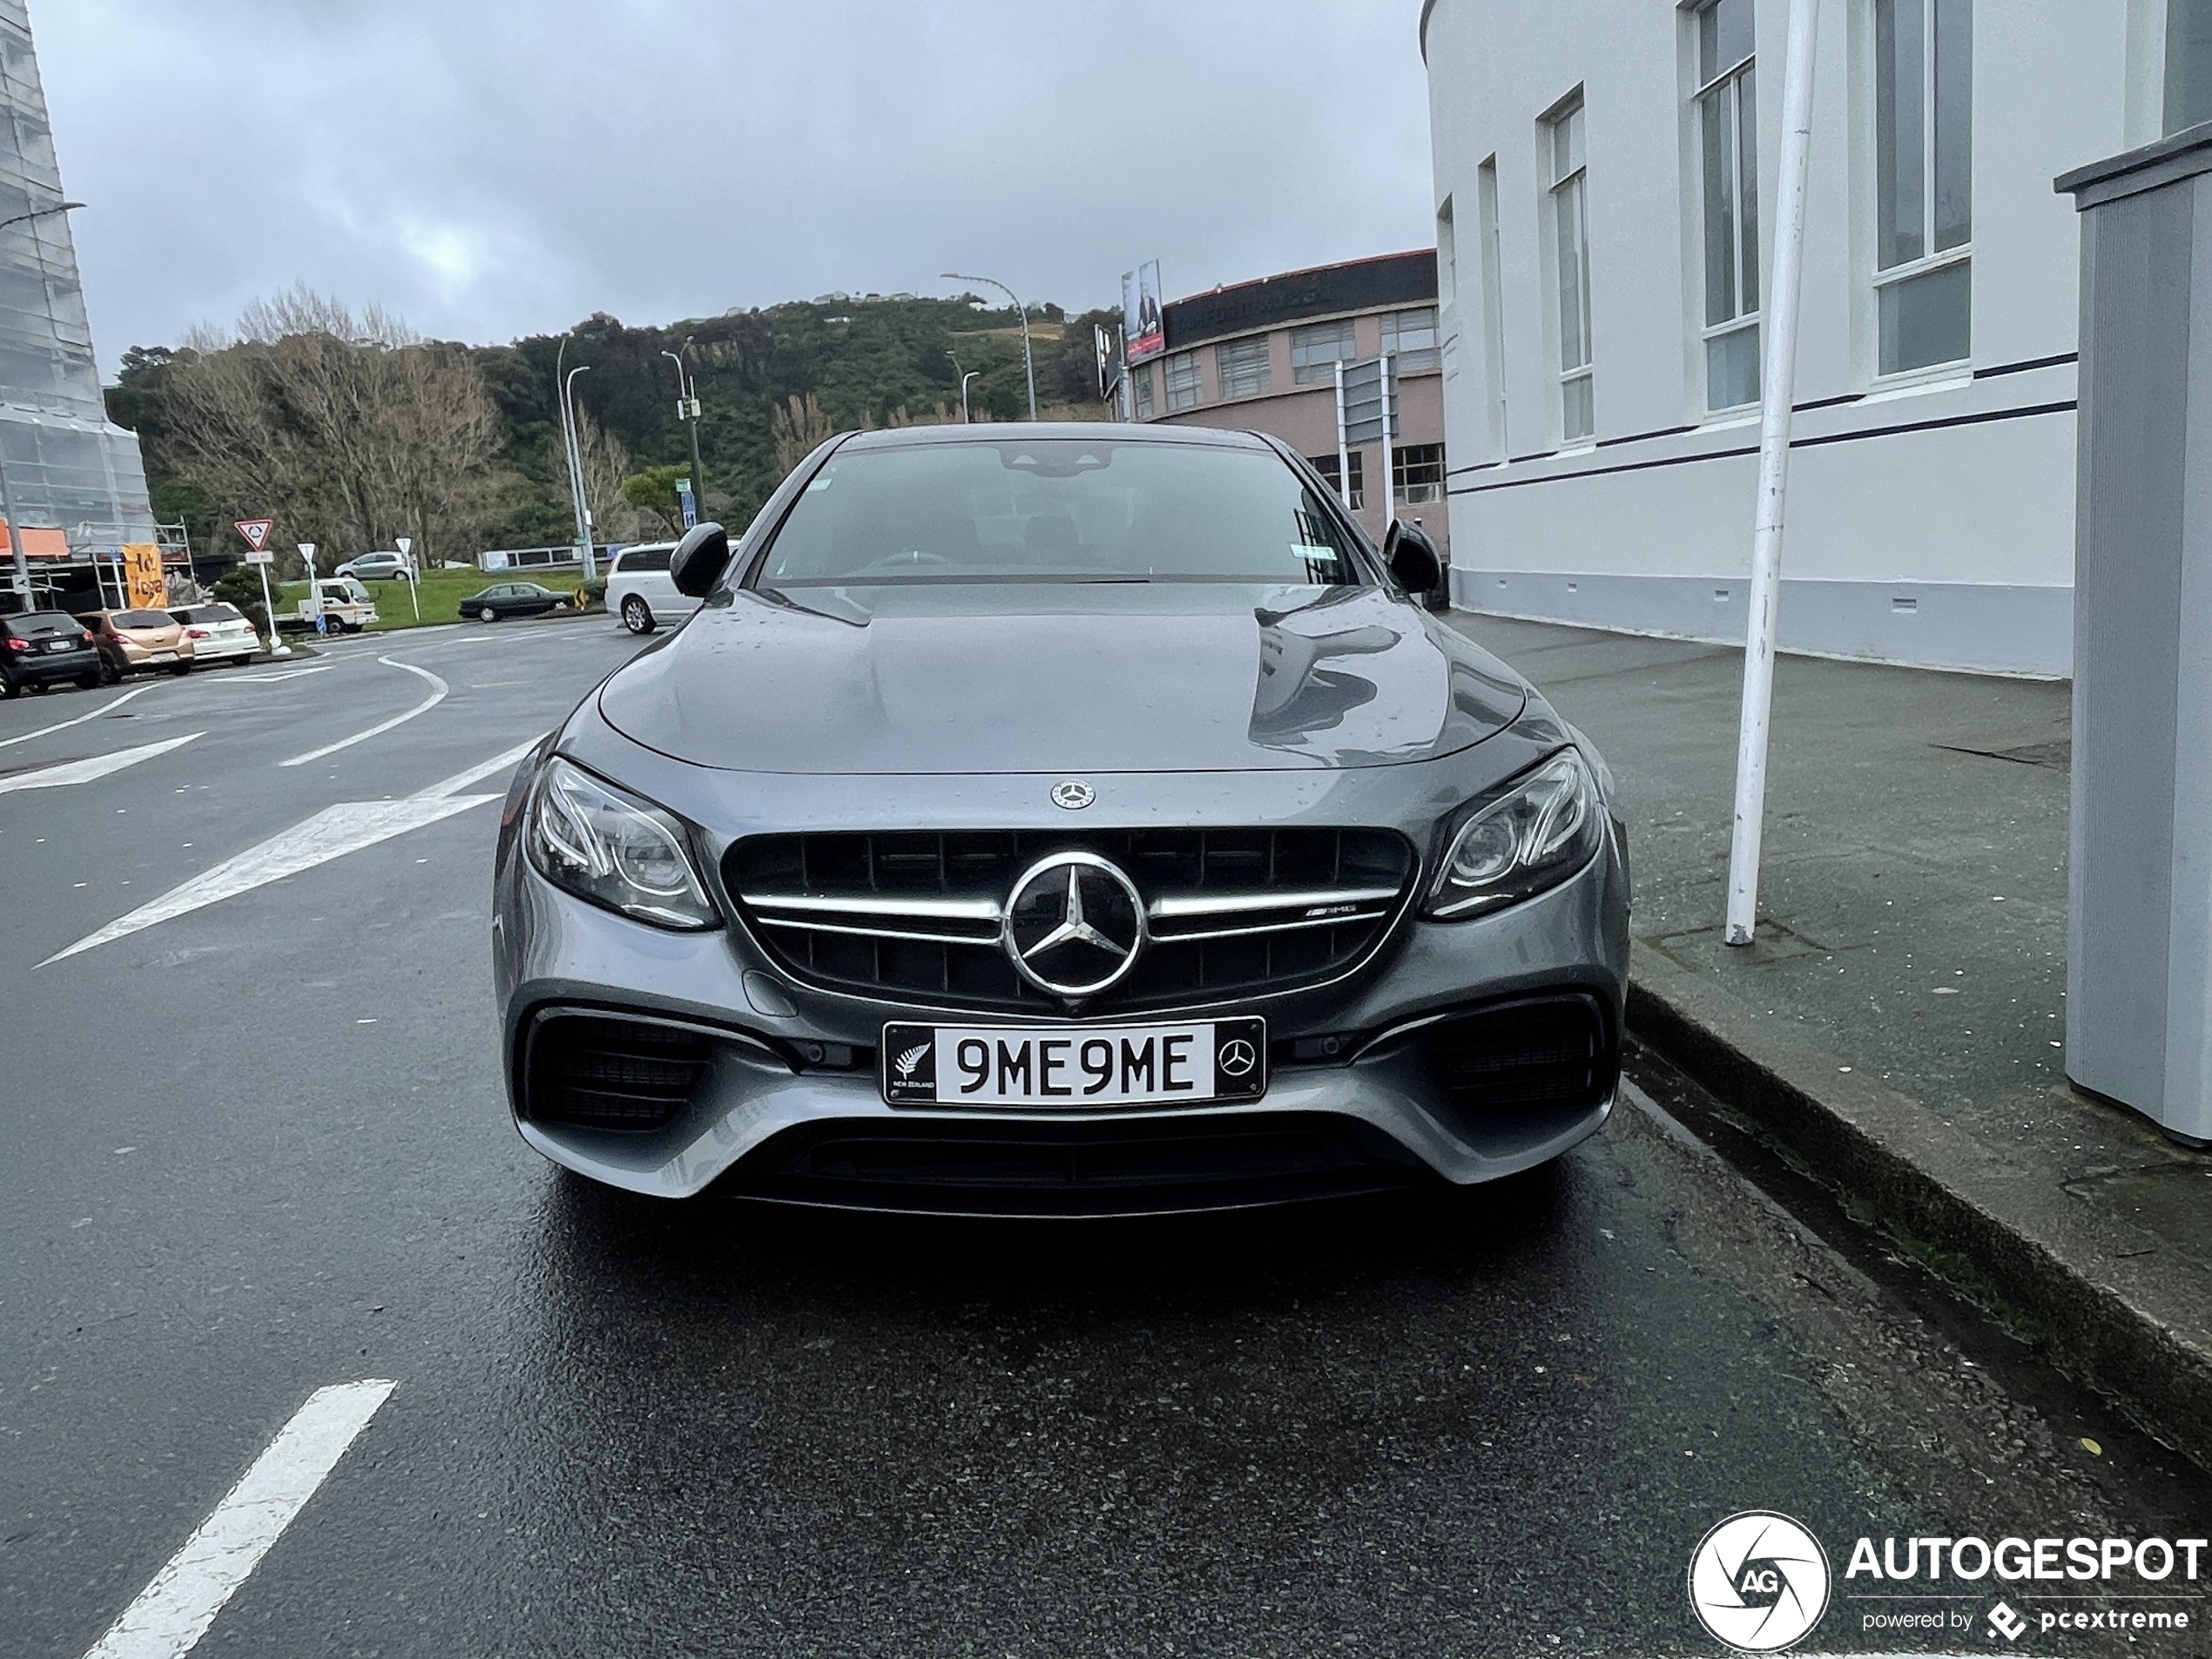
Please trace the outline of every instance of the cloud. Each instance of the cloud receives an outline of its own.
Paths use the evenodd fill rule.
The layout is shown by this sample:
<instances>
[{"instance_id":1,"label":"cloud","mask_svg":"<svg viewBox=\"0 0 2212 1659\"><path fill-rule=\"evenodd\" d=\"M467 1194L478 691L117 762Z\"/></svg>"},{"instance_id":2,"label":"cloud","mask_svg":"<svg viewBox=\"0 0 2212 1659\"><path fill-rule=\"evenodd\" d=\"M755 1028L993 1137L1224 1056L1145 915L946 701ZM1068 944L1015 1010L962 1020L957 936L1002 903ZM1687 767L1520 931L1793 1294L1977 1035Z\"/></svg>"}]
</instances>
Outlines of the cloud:
<instances>
[{"instance_id":1,"label":"cloud","mask_svg":"<svg viewBox=\"0 0 2212 1659\"><path fill-rule=\"evenodd\" d=\"M37 43L68 189L91 206L73 217L95 337L110 369L126 345L161 343L300 280L357 305L378 300L431 335L490 341L566 326L597 310L652 323L840 290L947 292L940 271L976 270L1071 307L1113 302L1121 270L1157 256L1171 294L1312 264L1426 244L1433 236L1425 82L1415 34L1420 0L812 0L801 6L754 0L32 0Z\"/></svg>"}]
</instances>

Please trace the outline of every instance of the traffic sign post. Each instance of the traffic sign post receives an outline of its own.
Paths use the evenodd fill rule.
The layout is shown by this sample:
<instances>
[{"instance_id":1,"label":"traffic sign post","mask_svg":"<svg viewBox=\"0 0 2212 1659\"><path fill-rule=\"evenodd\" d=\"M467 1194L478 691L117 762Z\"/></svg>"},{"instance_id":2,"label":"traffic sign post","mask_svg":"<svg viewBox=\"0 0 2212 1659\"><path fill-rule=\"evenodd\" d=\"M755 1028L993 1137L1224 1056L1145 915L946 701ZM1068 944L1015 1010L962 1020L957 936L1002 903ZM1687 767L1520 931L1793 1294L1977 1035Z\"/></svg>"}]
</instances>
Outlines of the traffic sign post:
<instances>
[{"instance_id":1,"label":"traffic sign post","mask_svg":"<svg viewBox=\"0 0 2212 1659\"><path fill-rule=\"evenodd\" d=\"M276 612L268 582L268 567L273 561L273 550L266 544L274 524L272 519L234 522L234 527L249 546L246 563L259 567L266 614L269 628L269 654L273 658L290 656L289 648L282 644L277 632Z\"/></svg>"},{"instance_id":2,"label":"traffic sign post","mask_svg":"<svg viewBox=\"0 0 2212 1659\"><path fill-rule=\"evenodd\" d=\"M687 531L697 525L697 504L691 478L677 480L676 487L678 496L681 517L684 527Z\"/></svg>"},{"instance_id":3,"label":"traffic sign post","mask_svg":"<svg viewBox=\"0 0 2212 1659\"><path fill-rule=\"evenodd\" d=\"M402 536L395 538L395 546L405 562L404 576L408 584L415 621L420 623L419 589L419 576L412 553L413 541L411 537Z\"/></svg>"}]
</instances>

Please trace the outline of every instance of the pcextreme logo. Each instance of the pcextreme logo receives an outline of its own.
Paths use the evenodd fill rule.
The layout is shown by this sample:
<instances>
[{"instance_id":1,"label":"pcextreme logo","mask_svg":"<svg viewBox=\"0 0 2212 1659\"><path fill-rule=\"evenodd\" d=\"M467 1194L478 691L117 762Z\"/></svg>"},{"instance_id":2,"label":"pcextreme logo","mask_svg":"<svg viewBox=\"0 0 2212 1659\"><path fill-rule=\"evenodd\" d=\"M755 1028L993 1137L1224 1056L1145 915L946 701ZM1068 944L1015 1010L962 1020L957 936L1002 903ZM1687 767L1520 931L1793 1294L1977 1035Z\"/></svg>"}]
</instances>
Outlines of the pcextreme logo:
<instances>
[{"instance_id":1,"label":"pcextreme logo","mask_svg":"<svg viewBox=\"0 0 2212 1659\"><path fill-rule=\"evenodd\" d=\"M1751 1511L1731 1516L1708 1532L1692 1556L1689 1577L1690 1606L1707 1631L1723 1644L1748 1653L1777 1652L1794 1645L1813 1629L1828 1608L1831 1575L1825 1552L1809 1530L1791 1518L1772 1512Z\"/></svg>"}]
</instances>

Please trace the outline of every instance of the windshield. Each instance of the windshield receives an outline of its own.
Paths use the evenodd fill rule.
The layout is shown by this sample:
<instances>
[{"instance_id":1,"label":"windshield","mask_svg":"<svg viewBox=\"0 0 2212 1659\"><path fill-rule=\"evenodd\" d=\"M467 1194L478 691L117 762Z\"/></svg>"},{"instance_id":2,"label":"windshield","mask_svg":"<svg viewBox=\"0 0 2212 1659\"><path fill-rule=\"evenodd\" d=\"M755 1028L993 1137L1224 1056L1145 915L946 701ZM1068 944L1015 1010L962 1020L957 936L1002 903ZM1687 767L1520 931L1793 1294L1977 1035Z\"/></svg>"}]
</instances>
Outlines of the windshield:
<instances>
[{"instance_id":1,"label":"windshield","mask_svg":"<svg viewBox=\"0 0 2212 1659\"><path fill-rule=\"evenodd\" d=\"M214 604L185 609L172 614L176 620L196 624L213 624L241 619L240 614L226 604Z\"/></svg>"},{"instance_id":2,"label":"windshield","mask_svg":"<svg viewBox=\"0 0 2212 1659\"><path fill-rule=\"evenodd\" d=\"M165 612L151 610L128 610L116 613L112 619L118 628L137 630L164 629L177 625L173 617Z\"/></svg>"},{"instance_id":3,"label":"windshield","mask_svg":"<svg viewBox=\"0 0 2212 1659\"><path fill-rule=\"evenodd\" d=\"M1348 531L1295 470L1272 452L1205 445L1073 438L928 443L837 455L807 486L773 540L758 585L779 588L947 582L1203 581L1333 586L1366 581Z\"/></svg>"}]
</instances>

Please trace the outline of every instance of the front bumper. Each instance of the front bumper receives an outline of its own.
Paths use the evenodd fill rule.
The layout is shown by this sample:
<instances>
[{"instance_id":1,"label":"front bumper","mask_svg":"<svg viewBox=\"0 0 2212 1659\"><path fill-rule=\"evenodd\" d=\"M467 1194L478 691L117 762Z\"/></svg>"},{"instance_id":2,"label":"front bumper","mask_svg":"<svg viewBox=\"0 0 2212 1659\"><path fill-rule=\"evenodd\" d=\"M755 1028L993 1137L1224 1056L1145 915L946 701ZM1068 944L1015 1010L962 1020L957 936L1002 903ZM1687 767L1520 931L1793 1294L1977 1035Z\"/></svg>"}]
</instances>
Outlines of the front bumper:
<instances>
[{"instance_id":1,"label":"front bumper","mask_svg":"<svg viewBox=\"0 0 2212 1659\"><path fill-rule=\"evenodd\" d=\"M600 910L545 882L507 837L498 874L494 935L510 1103L523 1139L553 1161L597 1180L642 1193L685 1197L709 1190L877 1210L1007 1214L1131 1213L1217 1207L1408 1184L1471 1184L1512 1174L1554 1158L1602 1126L1612 1105L1626 974L1628 874L1615 833L1576 876L1527 903L1476 920L1440 923L1403 918L1370 964L1345 981L1236 1008L1267 1016L1275 1067L1265 1096L1249 1104L1049 1113L887 1106L871 1051L883 1022L989 1022L990 1018L817 990L782 975L738 926L698 934L668 934ZM667 1020L706 1038L700 1073L671 1116L650 1128L613 1130L551 1121L532 1108L529 1060L534 1029L568 1014L626 1014ZM1599 1083L1562 1100L1475 1110L1440 1083L1426 1038L1456 1017L1488 1010L1505 1020L1568 1001L1587 1009L1600 1042Z\"/></svg>"}]
</instances>

